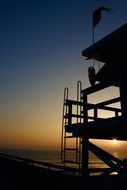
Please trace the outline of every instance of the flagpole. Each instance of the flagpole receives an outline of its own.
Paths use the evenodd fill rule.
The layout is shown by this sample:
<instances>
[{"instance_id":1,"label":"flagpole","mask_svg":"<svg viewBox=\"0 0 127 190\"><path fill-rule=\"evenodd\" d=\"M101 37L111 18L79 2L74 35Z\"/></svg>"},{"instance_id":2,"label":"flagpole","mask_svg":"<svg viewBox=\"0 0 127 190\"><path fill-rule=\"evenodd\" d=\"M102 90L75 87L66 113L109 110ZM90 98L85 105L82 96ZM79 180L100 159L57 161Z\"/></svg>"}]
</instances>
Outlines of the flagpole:
<instances>
[{"instance_id":1,"label":"flagpole","mask_svg":"<svg viewBox=\"0 0 127 190\"><path fill-rule=\"evenodd\" d=\"M95 20L94 16L94 12L93 11L92 20L92 42L94 45L94 34L95 36L94 31L95 23L94 18Z\"/></svg>"},{"instance_id":2,"label":"flagpole","mask_svg":"<svg viewBox=\"0 0 127 190\"><path fill-rule=\"evenodd\" d=\"M94 25L92 23L92 42L94 45ZM93 68L95 64L95 60L93 58Z\"/></svg>"},{"instance_id":3,"label":"flagpole","mask_svg":"<svg viewBox=\"0 0 127 190\"><path fill-rule=\"evenodd\" d=\"M92 20L93 18L92 23L92 42L94 46L95 40L95 33L94 29L96 25L100 22L101 18L101 12L104 11L110 12L112 10L110 8L104 7L102 6L100 7L94 11L92 17L93 15ZM93 67L95 63L95 62L94 58L93 61Z\"/></svg>"},{"instance_id":4,"label":"flagpole","mask_svg":"<svg viewBox=\"0 0 127 190\"><path fill-rule=\"evenodd\" d=\"M92 26L92 41L94 45L94 26Z\"/></svg>"}]
</instances>

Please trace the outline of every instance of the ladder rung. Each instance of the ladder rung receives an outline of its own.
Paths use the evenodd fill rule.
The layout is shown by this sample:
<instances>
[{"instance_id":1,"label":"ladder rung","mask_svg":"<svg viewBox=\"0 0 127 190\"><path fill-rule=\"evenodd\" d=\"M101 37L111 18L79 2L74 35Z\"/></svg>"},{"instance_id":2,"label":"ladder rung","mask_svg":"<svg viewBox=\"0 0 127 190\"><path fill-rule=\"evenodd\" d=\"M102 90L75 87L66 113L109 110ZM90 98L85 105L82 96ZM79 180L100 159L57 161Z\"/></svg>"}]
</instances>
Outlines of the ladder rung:
<instances>
[{"instance_id":1,"label":"ladder rung","mask_svg":"<svg viewBox=\"0 0 127 190\"><path fill-rule=\"evenodd\" d=\"M72 100L67 99L65 103L63 104L68 106L69 105L78 105L82 106L83 104L83 102Z\"/></svg>"},{"instance_id":2,"label":"ladder rung","mask_svg":"<svg viewBox=\"0 0 127 190\"><path fill-rule=\"evenodd\" d=\"M72 117L79 118L83 118L85 116L81 115L73 114L67 114L69 113L65 114L64 118L68 118Z\"/></svg>"},{"instance_id":3,"label":"ladder rung","mask_svg":"<svg viewBox=\"0 0 127 190\"><path fill-rule=\"evenodd\" d=\"M64 164L66 162L67 163L80 164L80 162L69 160L64 160Z\"/></svg>"},{"instance_id":4,"label":"ladder rung","mask_svg":"<svg viewBox=\"0 0 127 190\"><path fill-rule=\"evenodd\" d=\"M66 148L63 150L75 151L80 150L77 148Z\"/></svg>"},{"instance_id":5,"label":"ladder rung","mask_svg":"<svg viewBox=\"0 0 127 190\"><path fill-rule=\"evenodd\" d=\"M78 138L74 136L65 136L64 138L66 139L67 138Z\"/></svg>"}]
</instances>

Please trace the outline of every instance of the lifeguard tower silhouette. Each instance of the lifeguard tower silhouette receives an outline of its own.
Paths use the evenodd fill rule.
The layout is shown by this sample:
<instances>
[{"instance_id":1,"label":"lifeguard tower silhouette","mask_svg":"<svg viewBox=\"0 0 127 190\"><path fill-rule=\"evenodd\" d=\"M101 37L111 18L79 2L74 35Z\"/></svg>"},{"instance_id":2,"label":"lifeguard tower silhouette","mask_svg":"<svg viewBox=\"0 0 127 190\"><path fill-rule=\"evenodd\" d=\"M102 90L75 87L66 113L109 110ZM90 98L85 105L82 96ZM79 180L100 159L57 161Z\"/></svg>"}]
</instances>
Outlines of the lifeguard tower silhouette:
<instances>
[{"instance_id":1,"label":"lifeguard tower silhouette","mask_svg":"<svg viewBox=\"0 0 127 190\"><path fill-rule=\"evenodd\" d=\"M90 175L89 162L89 150L93 153L100 159L110 167L106 170L103 170L101 174L109 174L115 171L119 175L127 179L127 175L126 166L127 159L122 160L122 161L107 152L99 147L90 142L90 139L100 139L111 140L115 137L116 139L121 140L127 141L127 68L126 70L127 62L127 24L125 24L119 28L102 39L93 44L93 45L82 51L82 55L88 59L96 60L104 63L100 70L95 74L96 83L85 89L82 89L82 84L79 80L77 83L77 100L71 100L68 96L69 92L68 88L65 88L64 93L63 116L62 128L61 151L61 159L64 165L68 163L77 163L79 166L80 175L83 177L87 177ZM95 104L88 102L88 96L94 93L104 89L109 88L119 88L119 97L111 99ZM101 118L98 113L102 110L106 110L113 113L113 117ZM75 152L75 160L72 161L67 159L68 152L72 152L70 151ZM68 141L71 139L75 140L75 147L68 147ZM120 108L110 106L115 103L120 103ZM89 116L89 110L92 110L92 116Z\"/></svg>"}]
</instances>

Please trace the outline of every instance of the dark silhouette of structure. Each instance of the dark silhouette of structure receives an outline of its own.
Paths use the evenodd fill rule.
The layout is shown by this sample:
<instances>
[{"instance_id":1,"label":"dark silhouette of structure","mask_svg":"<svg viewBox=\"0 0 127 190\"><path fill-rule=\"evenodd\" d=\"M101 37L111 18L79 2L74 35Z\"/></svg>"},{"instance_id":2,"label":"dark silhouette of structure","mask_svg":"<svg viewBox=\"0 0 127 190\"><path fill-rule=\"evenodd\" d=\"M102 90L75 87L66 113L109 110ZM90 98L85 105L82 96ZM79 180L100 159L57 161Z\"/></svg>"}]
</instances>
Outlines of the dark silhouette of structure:
<instances>
[{"instance_id":1,"label":"dark silhouette of structure","mask_svg":"<svg viewBox=\"0 0 127 190\"><path fill-rule=\"evenodd\" d=\"M105 63L102 67L95 75L96 81L97 83L94 82L89 88L82 89L82 85L80 81L78 81L77 100L72 100L68 98L68 88L65 88L64 95L63 117L62 130L61 155L61 159L64 165L71 162L71 160L67 160L67 156L68 152L72 151L76 153L76 159L71 163L76 163L79 164L79 170L82 177L88 177L90 173L90 170L88 166L89 160L89 150L109 166L108 170L107 170L100 174L109 174L115 171L122 177L127 179L127 175L126 166L127 159L122 161L105 151L95 145L88 140L93 139L104 139L110 140L114 138L114 137L119 140L127 140L127 72L126 68L127 60L127 24L125 24L119 28L105 37L86 49L82 51L82 55L88 59L92 59ZM119 89L119 97L111 99L95 104L88 102L88 97L92 94L101 91L110 87ZM111 112L113 116L108 116L105 118L98 116L100 111L103 110ZM68 139L75 139L75 147L71 148L68 147ZM119 103L119 107L112 106L117 103ZM89 113L91 109L92 117Z\"/></svg>"},{"instance_id":2,"label":"dark silhouette of structure","mask_svg":"<svg viewBox=\"0 0 127 190\"><path fill-rule=\"evenodd\" d=\"M83 90L81 81L77 81L77 99L73 100L69 99L69 90L66 86L64 90L63 113L61 147L61 160L64 165L50 163L32 160L5 154L0 152L0 187L5 190L46 189L56 189L66 190L70 189L79 190L84 188L90 190L96 189L100 190L115 189L125 189L127 182L127 158L120 160L94 144L90 142L90 139L113 139L114 137L119 140L123 140L127 141L127 79L126 64L127 56L126 52L127 46L127 23L121 27L83 51L82 55L88 59L92 59L103 62L104 64L100 70L96 74L93 69L89 74L95 75L92 82L90 79L91 86ZM119 96L114 98L97 103L93 103L89 102L89 97L90 95L108 88L119 88ZM101 177L95 176L90 176L92 170L89 167L89 150L109 166L108 168L99 168L95 170L100 172ZM105 118L100 116L101 110L107 111L112 113L112 117L109 113ZM77 164L79 168L68 167L66 163ZM68 151L70 156L71 155L75 154L75 159L71 160L68 156ZM118 175L108 175L114 171L118 173ZM117 103L121 106L113 106ZM67 141L73 141L73 147L72 143ZM80 177L76 174L80 174Z\"/></svg>"}]
</instances>

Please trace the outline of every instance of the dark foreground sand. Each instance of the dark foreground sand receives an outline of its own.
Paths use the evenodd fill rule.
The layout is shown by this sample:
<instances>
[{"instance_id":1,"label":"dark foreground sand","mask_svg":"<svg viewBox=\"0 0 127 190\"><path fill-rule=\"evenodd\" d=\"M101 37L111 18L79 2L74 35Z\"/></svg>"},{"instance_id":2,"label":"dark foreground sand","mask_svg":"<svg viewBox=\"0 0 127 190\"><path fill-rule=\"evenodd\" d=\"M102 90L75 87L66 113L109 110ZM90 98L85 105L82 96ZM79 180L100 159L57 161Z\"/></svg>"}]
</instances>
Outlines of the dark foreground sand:
<instances>
[{"instance_id":1,"label":"dark foreground sand","mask_svg":"<svg viewBox=\"0 0 127 190\"><path fill-rule=\"evenodd\" d=\"M0 190L45 190L49 189L60 190L118 190L116 189L122 190L127 189L127 181L117 176L110 176L94 177L90 177L87 179L81 179L81 178L68 175L66 175L62 172L57 172L38 167L22 162L0 156Z\"/></svg>"}]
</instances>

